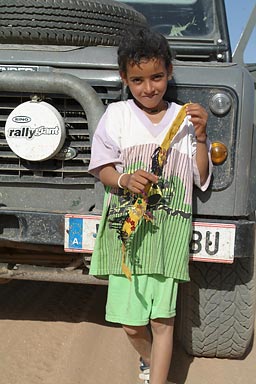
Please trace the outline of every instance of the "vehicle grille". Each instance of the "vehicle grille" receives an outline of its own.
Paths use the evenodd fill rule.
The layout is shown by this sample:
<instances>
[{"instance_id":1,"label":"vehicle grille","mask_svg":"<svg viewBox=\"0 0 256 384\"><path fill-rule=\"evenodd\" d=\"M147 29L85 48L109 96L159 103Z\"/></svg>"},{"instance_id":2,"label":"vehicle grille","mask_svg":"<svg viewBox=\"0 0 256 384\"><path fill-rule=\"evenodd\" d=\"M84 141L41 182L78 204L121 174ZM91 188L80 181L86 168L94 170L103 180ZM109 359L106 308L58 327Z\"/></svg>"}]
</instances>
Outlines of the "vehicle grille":
<instances>
[{"instance_id":1,"label":"vehicle grille","mask_svg":"<svg viewBox=\"0 0 256 384\"><path fill-rule=\"evenodd\" d=\"M41 95L42 99L55 107L60 113L64 119L66 130L66 139L61 152L53 158L46 161L36 162L32 162L22 159L12 152L6 141L5 134L5 124L9 115L18 105L31 99L31 95L23 94L4 93L0 95L0 182L10 182L58 184L94 184L94 179L88 172L88 167L91 153L90 140L86 115L80 104L75 100L66 96L60 95L45 94ZM119 88L107 89L104 87L94 87L105 105L120 99L121 92ZM64 160L63 153L68 148L72 148L72 152L76 155L73 158Z\"/></svg>"}]
</instances>

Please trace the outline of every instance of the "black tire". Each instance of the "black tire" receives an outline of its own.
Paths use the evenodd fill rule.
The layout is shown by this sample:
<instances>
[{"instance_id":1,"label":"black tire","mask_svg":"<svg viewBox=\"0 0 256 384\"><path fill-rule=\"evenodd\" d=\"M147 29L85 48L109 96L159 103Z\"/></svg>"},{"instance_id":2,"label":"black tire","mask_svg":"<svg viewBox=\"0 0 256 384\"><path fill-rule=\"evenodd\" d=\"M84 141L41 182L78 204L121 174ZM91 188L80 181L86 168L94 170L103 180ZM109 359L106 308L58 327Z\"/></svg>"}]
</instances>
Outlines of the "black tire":
<instances>
[{"instance_id":1,"label":"black tire","mask_svg":"<svg viewBox=\"0 0 256 384\"><path fill-rule=\"evenodd\" d=\"M17 0L0 0L0 15L1 19L0 32L0 43L19 44L73 45L75 46L118 45L121 36L126 28L131 25L141 25L146 23L144 16L125 4L110 0Z\"/></svg>"},{"instance_id":2,"label":"black tire","mask_svg":"<svg viewBox=\"0 0 256 384\"><path fill-rule=\"evenodd\" d=\"M246 354L251 342L254 330L255 306L255 301L256 295L254 273L254 259L238 259L231 265L195 262L191 264L191 282L187 284L181 285L181 290L179 300L181 306L177 320L178 336L188 354L195 356L206 357L231 358L241 358Z\"/></svg>"}]
</instances>

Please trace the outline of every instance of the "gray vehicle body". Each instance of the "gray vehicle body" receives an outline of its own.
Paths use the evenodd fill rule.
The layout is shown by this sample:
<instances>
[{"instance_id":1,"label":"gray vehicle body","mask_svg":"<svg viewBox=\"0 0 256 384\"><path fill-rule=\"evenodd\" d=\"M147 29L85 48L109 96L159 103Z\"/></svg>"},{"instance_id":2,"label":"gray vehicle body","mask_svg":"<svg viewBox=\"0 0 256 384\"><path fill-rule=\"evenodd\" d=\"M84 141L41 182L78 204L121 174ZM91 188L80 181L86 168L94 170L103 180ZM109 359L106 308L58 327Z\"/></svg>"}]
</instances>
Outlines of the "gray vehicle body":
<instances>
[{"instance_id":1,"label":"gray vehicle body","mask_svg":"<svg viewBox=\"0 0 256 384\"><path fill-rule=\"evenodd\" d=\"M11 45L3 43L0 47L0 197L0 279L25 279L78 283L105 284L106 282L87 275L91 255L84 252L76 253L64 252L65 214L100 215L104 189L88 172L91 139L98 122L108 103L127 98L126 91L121 84L116 61L116 46L63 47L59 46ZM187 47L181 44L181 39L171 39L178 55L174 61L174 78L170 84L167 98L186 102L190 100L201 103L209 112L208 133L210 140L223 142L228 150L228 158L223 164L214 167L212 183L206 194L194 189L194 220L204 223L234 224L236 228L233 265L191 262L191 284L182 287L179 301L181 338L184 346L189 353L201 356L240 357L247 351L253 332L255 301L254 263L256 188L255 174L256 146L255 123L255 85L252 74L253 66L246 68L240 59L232 63L227 29L223 29L218 39L193 42L188 41ZM67 151L73 147L77 156L69 158L64 150L61 155L44 162L29 162L18 157L9 148L4 135L4 124L10 112L21 103L28 100L33 96L44 99L56 107L63 117L67 132L65 147ZM210 108L211 100L218 94L226 94L231 106L224 115L216 115ZM226 28L225 12L222 1L215 1L216 13L223 18L221 26ZM236 294L243 295L246 308L236 301ZM237 329L234 324L242 323L246 317L246 325ZM230 342L235 333L240 340ZM213 244L207 244L210 250Z\"/></svg>"}]
</instances>

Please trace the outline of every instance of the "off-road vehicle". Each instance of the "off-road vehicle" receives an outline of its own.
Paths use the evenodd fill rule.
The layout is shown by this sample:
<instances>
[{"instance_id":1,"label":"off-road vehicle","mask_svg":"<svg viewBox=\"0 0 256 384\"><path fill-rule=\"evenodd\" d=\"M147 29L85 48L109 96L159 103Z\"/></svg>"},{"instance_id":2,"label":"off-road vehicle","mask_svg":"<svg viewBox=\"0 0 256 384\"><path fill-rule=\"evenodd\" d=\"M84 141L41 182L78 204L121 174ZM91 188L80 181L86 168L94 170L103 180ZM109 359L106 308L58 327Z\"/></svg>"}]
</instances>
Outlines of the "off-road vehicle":
<instances>
[{"instance_id":1,"label":"off-road vehicle","mask_svg":"<svg viewBox=\"0 0 256 384\"><path fill-rule=\"evenodd\" d=\"M201 103L209 112L208 135L212 143L212 155L214 166L212 184L205 194L194 189L194 231L191 243L190 283L181 286L179 298L179 311L176 322L179 335L187 352L193 355L238 358L246 353L253 334L256 295L254 268L255 218L255 163L256 157L255 114L255 64L244 66L240 50L232 60L224 0L134 0L118 2L107 0L34 0L0 0L0 160L0 278L53 281L76 283L102 284L106 282L87 275L102 206L103 188L88 172L90 157L90 145L94 131L101 116L108 104L128 97L119 77L116 56L116 46L128 25L149 23L153 28L166 36L175 54L174 78L170 83L166 98L184 103L192 100ZM256 7L249 22L248 35L256 16Z\"/></svg>"}]
</instances>

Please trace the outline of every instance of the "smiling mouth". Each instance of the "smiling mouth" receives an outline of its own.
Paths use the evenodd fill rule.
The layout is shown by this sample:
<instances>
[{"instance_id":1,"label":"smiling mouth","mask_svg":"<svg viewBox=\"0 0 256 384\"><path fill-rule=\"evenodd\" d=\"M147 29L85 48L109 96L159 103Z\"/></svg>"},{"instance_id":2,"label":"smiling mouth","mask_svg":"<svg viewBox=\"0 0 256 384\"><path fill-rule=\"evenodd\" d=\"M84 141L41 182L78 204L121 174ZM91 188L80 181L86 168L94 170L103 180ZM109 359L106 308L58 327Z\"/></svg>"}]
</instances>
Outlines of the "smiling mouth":
<instances>
[{"instance_id":1,"label":"smiling mouth","mask_svg":"<svg viewBox=\"0 0 256 384\"><path fill-rule=\"evenodd\" d=\"M150 99L154 98L155 97L159 95L156 94L152 94L154 95L146 95L143 97Z\"/></svg>"}]
</instances>

